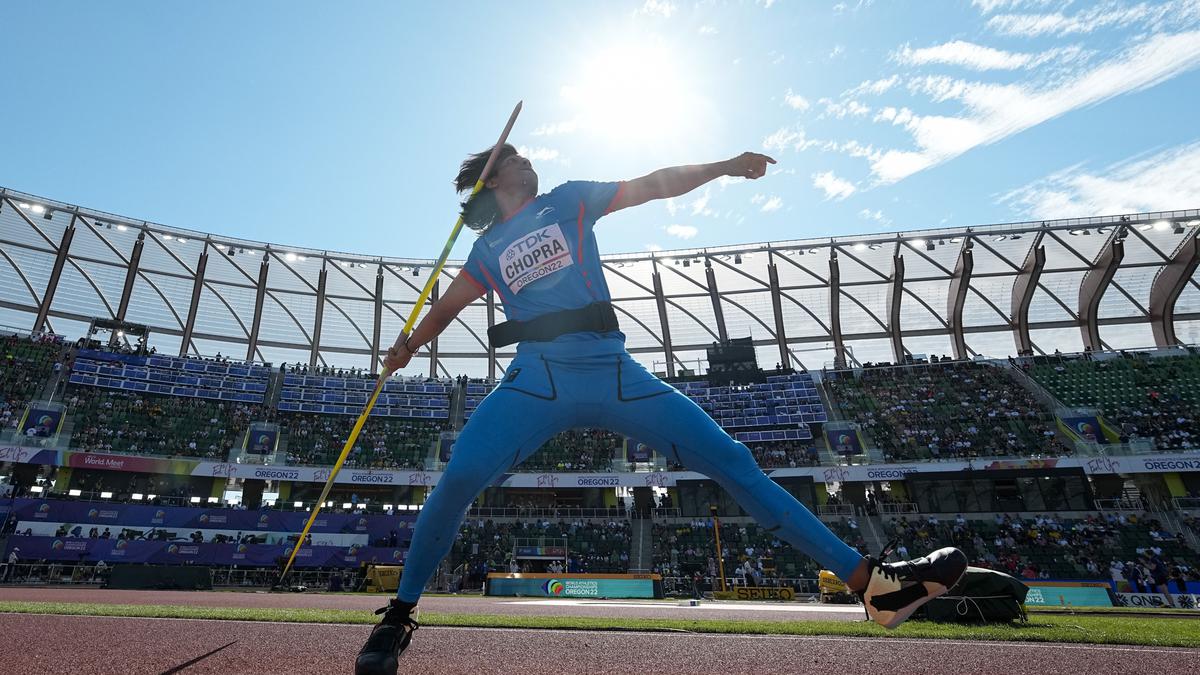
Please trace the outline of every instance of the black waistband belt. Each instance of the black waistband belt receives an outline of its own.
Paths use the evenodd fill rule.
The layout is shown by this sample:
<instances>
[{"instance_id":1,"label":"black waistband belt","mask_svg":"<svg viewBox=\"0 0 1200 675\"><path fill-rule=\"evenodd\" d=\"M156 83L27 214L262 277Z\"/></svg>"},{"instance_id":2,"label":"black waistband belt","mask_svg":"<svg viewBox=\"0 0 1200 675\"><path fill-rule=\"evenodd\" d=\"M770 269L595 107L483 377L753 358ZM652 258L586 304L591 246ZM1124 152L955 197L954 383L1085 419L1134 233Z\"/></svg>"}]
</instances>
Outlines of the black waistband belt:
<instances>
[{"instance_id":1,"label":"black waistband belt","mask_svg":"<svg viewBox=\"0 0 1200 675\"><path fill-rule=\"evenodd\" d=\"M507 321L496 325L488 329L489 342L494 347L501 347L524 341L550 341L562 335L577 332L605 332L618 330L619 327L615 311L609 302L598 302L575 310L566 310L543 315L529 321Z\"/></svg>"}]
</instances>

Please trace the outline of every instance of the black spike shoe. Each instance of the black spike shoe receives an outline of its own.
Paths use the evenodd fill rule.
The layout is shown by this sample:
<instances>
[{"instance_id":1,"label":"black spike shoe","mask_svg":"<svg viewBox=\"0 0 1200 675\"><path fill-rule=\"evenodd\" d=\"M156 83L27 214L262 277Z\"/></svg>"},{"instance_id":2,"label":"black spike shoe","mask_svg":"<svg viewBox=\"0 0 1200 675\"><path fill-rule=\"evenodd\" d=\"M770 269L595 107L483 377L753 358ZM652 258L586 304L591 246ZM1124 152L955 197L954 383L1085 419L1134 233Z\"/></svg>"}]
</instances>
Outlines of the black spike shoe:
<instances>
[{"instance_id":1,"label":"black spike shoe","mask_svg":"<svg viewBox=\"0 0 1200 675\"><path fill-rule=\"evenodd\" d=\"M959 549L948 547L937 550L922 558L894 563L883 562L891 552L896 542L892 542L881 552L879 559L867 556L869 577L868 585L860 595L869 619L889 629L895 628L905 621L920 607L929 601L944 594L961 580L968 565L967 557Z\"/></svg>"},{"instance_id":2,"label":"black spike shoe","mask_svg":"<svg viewBox=\"0 0 1200 675\"><path fill-rule=\"evenodd\" d=\"M414 603L405 603L394 597L388 606L379 609L375 613L384 615L380 622L375 626L365 644L359 652L355 665L355 675L396 675L399 655L411 644L413 632L420 626L415 617L419 614Z\"/></svg>"}]
</instances>

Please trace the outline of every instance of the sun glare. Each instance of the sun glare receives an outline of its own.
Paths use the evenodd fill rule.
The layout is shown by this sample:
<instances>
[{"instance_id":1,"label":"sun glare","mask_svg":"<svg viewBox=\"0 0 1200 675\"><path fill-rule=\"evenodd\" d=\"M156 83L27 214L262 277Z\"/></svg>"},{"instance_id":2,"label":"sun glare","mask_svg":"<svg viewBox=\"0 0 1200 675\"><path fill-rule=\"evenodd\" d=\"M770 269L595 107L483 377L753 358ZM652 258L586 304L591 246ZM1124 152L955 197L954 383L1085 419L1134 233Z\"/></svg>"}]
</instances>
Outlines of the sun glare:
<instances>
[{"instance_id":1,"label":"sun glare","mask_svg":"<svg viewBox=\"0 0 1200 675\"><path fill-rule=\"evenodd\" d=\"M576 108L578 123L593 133L624 141L672 140L689 131L692 109L697 98L686 72L680 67L681 53L664 44L622 44L600 51L582 65L579 78L574 84L563 87L562 96Z\"/></svg>"}]
</instances>

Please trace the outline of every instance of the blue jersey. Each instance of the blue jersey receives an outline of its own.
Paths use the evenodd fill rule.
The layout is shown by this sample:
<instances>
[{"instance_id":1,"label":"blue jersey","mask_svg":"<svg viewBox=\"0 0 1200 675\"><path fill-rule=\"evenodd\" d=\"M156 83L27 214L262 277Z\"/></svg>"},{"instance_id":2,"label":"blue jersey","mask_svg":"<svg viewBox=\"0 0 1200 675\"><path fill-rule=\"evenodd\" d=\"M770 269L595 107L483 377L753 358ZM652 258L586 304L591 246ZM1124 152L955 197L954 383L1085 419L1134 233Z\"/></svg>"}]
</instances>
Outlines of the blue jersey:
<instances>
[{"instance_id":1,"label":"blue jersey","mask_svg":"<svg viewBox=\"0 0 1200 675\"><path fill-rule=\"evenodd\" d=\"M482 291L495 291L509 320L526 321L549 313L573 309L611 299L601 265L593 229L595 222L609 211L624 183L571 181L531 200L507 220L495 224L476 239L462 272ZM559 339L595 339L602 336L593 333L563 336ZM619 336L618 331L603 336Z\"/></svg>"}]
</instances>

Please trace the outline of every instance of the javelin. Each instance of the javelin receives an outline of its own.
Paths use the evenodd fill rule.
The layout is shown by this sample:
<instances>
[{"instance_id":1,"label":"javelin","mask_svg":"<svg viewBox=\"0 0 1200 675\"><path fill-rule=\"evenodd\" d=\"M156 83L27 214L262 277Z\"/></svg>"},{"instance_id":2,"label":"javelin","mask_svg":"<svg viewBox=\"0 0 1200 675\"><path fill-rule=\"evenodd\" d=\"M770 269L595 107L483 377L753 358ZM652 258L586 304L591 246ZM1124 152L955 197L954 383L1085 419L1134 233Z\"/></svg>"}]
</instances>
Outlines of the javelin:
<instances>
[{"instance_id":1,"label":"javelin","mask_svg":"<svg viewBox=\"0 0 1200 675\"><path fill-rule=\"evenodd\" d=\"M358 418L330 474L305 526L294 547L276 585L281 585L328 495L337 476L373 408L385 382L393 372L385 368L380 374L373 391L364 409ZM422 307L427 300L464 223L463 218L460 214L432 272L416 302L404 327L394 346L398 348L401 343L400 337L411 334ZM505 143L522 108L522 102L518 102L491 153L471 193L471 198L480 192L501 148Z\"/></svg>"}]
</instances>

